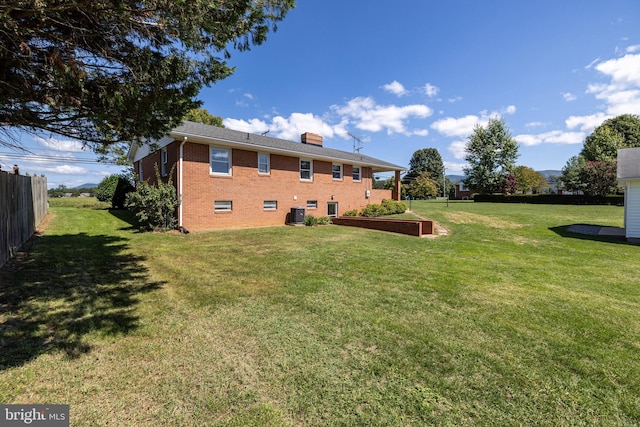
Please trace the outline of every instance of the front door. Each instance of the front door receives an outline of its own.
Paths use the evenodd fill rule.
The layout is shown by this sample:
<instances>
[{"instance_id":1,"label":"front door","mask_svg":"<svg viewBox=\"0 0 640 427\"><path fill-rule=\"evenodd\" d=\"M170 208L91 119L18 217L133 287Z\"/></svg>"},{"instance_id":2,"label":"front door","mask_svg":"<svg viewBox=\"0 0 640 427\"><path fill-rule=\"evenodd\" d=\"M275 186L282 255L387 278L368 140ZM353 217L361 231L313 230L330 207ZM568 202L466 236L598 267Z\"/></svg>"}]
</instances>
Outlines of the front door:
<instances>
[{"instance_id":1,"label":"front door","mask_svg":"<svg viewBox=\"0 0 640 427\"><path fill-rule=\"evenodd\" d=\"M328 202L327 207L327 215L330 217L337 217L338 215L338 203L336 202Z\"/></svg>"}]
</instances>

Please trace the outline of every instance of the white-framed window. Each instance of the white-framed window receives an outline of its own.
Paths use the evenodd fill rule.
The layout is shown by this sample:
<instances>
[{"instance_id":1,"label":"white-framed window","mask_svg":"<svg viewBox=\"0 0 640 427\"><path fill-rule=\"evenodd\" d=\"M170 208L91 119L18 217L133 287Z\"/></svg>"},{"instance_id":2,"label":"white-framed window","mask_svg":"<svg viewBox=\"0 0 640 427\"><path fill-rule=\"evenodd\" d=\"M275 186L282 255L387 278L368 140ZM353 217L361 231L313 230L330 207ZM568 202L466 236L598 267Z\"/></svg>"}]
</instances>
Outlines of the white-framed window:
<instances>
[{"instance_id":1,"label":"white-framed window","mask_svg":"<svg viewBox=\"0 0 640 427\"><path fill-rule=\"evenodd\" d=\"M352 171L352 177L353 181L361 181L362 177L361 168L360 166L353 166Z\"/></svg>"},{"instance_id":2,"label":"white-framed window","mask_svg":"<svg viewBox=\"0 0 640 427\"><path fill-rule=\"evenodd\" d=\"M334 163L333 165L332 163L332 176L334 180L342 180L342 177L343 165Z\"/></svg>"},{"instance_id":3,"label":"white-framed window","mask_svg":"<svg viewBox=\"0 0 640 427\"><path fill-rule=\"evenodd\" d=\"M270 174L270 155L267 153L258 153L258 173L261 174Z\"/></svg>"},{"instance_id":4,"label":"white-framed window","mask_svg":"<svg viewBox=\"0 0 640 427\"><path fill-rule=\"evenodd\" d=\"M162 177L167 175L167 170L168 156L166 147L165 147L161 149L161 173Z\"/></svg>"},{"instance_id":5,"label":"white-framed window","mask_svg":"<svg viewBox=\"0 0 640 427\"><path fill-rule=\"evenodd\" d=\"M313 162L312 160L304 159L300 159L300 179L303 180L309 181L313 180Z\"/></svg>"},{"instance_id":6,"label":"white-framed window","mask_svg":"<svg viewBox=\"0 0 640 427\"><path fill-rule=\"evenodd\" d=\"M214 211L217 212L223 212L227 211L228 212L232 211L232 201L228 200L222 200L218 201L214 201Z\"/></svg>"},{"instance_id":7,"label":"white-framed window","mask_svg":"<svg viewBox=\"0 0 640 427\"><path fill-rule=\"evenodd\" d=\"M139 182L143 182L143 164L142 160L139 160L138 163L138 174Z\"/></svg>"},{"instance_id":8,"label":"white-framed window","mask_svg":"<svg viewBox=\"0 0 640 427\"><path fill-rule=\"evenodd\" d=\"M231 167L231 149L216 147L211 146L210 149L210 173L217 175L231 175L232 170Z\"/></svg>"},{"instance_id":9,"label":"white-framed window","mask_svg":"<svg viewBox=\"0 0 640 427\"><path fill-rule=\"evenodd\" d=\"M265 200L263 203L263 209L266 210L277 210L277 201L275 200Z\"/></svg>"},{"instance_id":10,"label":"white-framed window","mask_svg":"<svg viewBox=\"0 0 640 427\"><path fill-rule=\"evenodd\" d=\"M317 209L318 203L317 205L317 200L307 200L306 205L307 208L310 209Z\"/></svg>"}]
</instances>

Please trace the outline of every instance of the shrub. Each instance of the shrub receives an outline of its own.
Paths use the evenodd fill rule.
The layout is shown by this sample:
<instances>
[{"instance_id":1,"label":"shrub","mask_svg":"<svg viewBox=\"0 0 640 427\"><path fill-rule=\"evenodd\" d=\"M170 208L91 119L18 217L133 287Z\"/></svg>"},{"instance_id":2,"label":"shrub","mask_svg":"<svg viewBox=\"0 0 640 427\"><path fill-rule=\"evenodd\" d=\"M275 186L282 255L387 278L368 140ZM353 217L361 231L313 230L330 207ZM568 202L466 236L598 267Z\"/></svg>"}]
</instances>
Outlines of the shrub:
<instances>
[{"instance_id":1,"label":"shrub","mask_svg":"<svg viewBox=\"0 0 640 427\"><path fill-rule=\"evenodd\" d=\"M407 209L407 205L403 202L396 201L394 200L386 199L382 201L382 207L384 208L388 215L399 214L404 213Z\"/></svg>"},{"instance_id":2,"label":"shrub","mask_svg":"<svg viewBox=\"0 0 640 427\"><path fill-rule=\"evenodd\" d=\"M380 204L371 204L362 209L362 211L361 215L364 217L374 217L381 216L385 215L385 211Z\"/></svg>"},{"instance_id":3,"label":"shrub","mask_svg":"<svg viewBox=\"0 0 640 427\"><path fill-rule=\"evenodd\" d=\"M119 209L124 208L127 194L135 190L130 181L125 177L121 175L110 175L102 180L95 189L95 197L100 201L111 203L112 208Z\"/></svg>"},{"instance_id":4,"label":"shrub","mask_svg":"<svg viewBox=\"0 0 640 427\"><path fill-rule=\"evenodd\" d=\"M331 218L327 216L317 217L316 217L312 215L306 215L304 219L304 224L307 226L327 225L331 224Z\"/></svg>"},{"instance_id":5,"label":"shrub","mask_svg":"<svg viewBox=\"0 0 640 427\"><path fill-rule=\"evenodd\" d=\"M549 204L578 205L609 205L624 206L624 195L619 195L598 196L578 195L563 195L549 194L527 195L484 195L476 194L473 198L474 202L514 203Z\"/></svg>"},{"instance_id":6,"label":"shrub","mask_svg":"<svg viewBox=\"0 0 640 427\"><path fill-rule=\"evenodd\" d=\"M138 219L145 229L151 230L164 231L175 229L177 225L176 210L179 203L175 188L172 183L173 167L169 175L169 179L167 183L162 182L156 163L155 170L157 179L155 184L152 185L146 182L139 183L135 192L128 193L127 201L127 205L136 212Z\"/></svg>"},{"instance_id":7,"label":"shrub","mask_svg":"<svg viewBox=\"0 0 640 427\"><path fill-rule=\"evenodd\" d=\"M362 209L362 216L367 217L376 217L404 213L407 209L406 203L387 199L382 201L382 204L371 204L366 207Z\"/></svg>"},{"instance_id":8,"label":"shrub","mask_svg":"<svg viewBox=\"0 0 640 427\"><path fill-rule=\"evenodd\" d=\"M352 209L354 210L345 211L343 215L344 216L350 217L354 217L358 216L359 211L357 210L359 209Z\"/></svg>"}]
</instances>

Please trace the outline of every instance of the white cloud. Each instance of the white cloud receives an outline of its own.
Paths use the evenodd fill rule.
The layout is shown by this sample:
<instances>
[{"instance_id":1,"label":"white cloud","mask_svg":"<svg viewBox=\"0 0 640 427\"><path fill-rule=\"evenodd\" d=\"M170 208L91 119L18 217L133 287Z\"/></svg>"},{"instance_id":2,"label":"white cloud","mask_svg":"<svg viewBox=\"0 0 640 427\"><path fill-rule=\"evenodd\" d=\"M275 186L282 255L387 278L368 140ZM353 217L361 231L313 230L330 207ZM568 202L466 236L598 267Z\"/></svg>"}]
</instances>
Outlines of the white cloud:
<instances>
[{"instance_id":1,"label":"white cloud","mask_svg":"<svg viewBox=\"0 0 640 427\"><path fill-rule=\"evenodd\" d=\"M261 133L270 129L267 123L261 120L253 118L247 121L240 119L227 118L223 120L224 127L234 130L251 133Z\"/></svg>"},{"instance_id":2,"label":"white cloud","mask_svg":"<svg viewBox=\"0 0 640 427\"><path fill-rule=\"evenodd\" d=\"M463 117L457 118L450 117L438 120L431 125L431 128L436 130L445 136L454 137L467 137L472 134L476 125L485 126L491 118L498 117L505 114L514 114L517 108L513 105L509 105L498 112L481 111L479 116L477 115L468 115Z\"/></svg>"},{"instance_id":3,"label":"white cloud","mask_svg":"<svg viewBox=\"0 0 640 427\"><path fill-rule=\"evenodd\" d=\"M295 141L300 140L300 135L306 132L311 132L319 134L325 137L333 137L336 133L336 128L328 124L321 118L309 113L292 113L289 117L277 116L271 118L270 123L259 119L251 119L248 121L237 119L227 118L223 120L223 124L230 129L251 133L263 133L268 131L270 136Z\"/></svg>"},{"instance_id":4,"label":"white cloud","mask_svg":"<svg viewBox=\"0 0 640 427\"><path fill-rule=\"evenodd\" d=\"M640 45L631 45L633 46L628 46L625 51L627 52L625 53L632 53L639 52L640 50Z\"/></svg>"},{"instance_id":5,"label":"white cloud","mask_svg":"<svg viewBox=\"0 0 640 427\"><path fill-rule=\"evenodd\" d=\"M525 124L525 127L531 128L534 127L543 127L547 125L548 124L544 122L534 121L535 122L530 122Z\"/></svg>"},{"instance_id":6,"label":"white cloud","mask_svg":"<svg viewBox=\"0 0 640 427\"><path fill-rule=\"evenodd\" d=\"M567 92L563 93L562 94L562 95L565 101L569 102L571 101L575 101L577 98L574 94Z\"/></svg>"},{"instance_id":7,"label":"white cloud","mask_svg":"<svg viewBox=\"0 0 640 427\"><path fill-rule=\"evenodd\" d=\"M452 162L445 161L443 162L444 164L445 170L447 174L456 173L462 173L464 168L468 165L466 163Z\"/></svg>"},{"instance_id":8,"label":"white cloud","mask_svg":"<svg viewBox=\"0 0 640 427\"><path fill-rule=\"evenodd\" d=\"M78 166L66 165L57 165L59 166L45 167L41 167L40 169L48 173L54 173L66 175L85 174L89 171L86 168Z\"/></svg>"},{"instance_id":9,"label":"white cloud","mask_svg":"<svg viewBox=\"0 0 640 427\"><path fill-rule=\"evenodd\" d=\"M601 60L600 59L599 57L595 59L586 66L585 65L585 69L590 69Z\"/></svg>"},{"instance_id":10,"label":"white cloud","mask_svg":"<svg viewBox=\"0 0 640 427\"><path fill-rule=\"evenodd\" d=\"M584 132L567 132L556 130L536 135L526 134L518 135L514 137L517 142L525 146L532 146L544 143L557 144L578 144L583 142L586 135Z\"/></svg>"},{"instance_id":11,"label":"white cloud","mask_svg":"<svg viewBox=\"0 0 640 427\"><path fill-rule=\"evenodd\" d=\"M579 130L584 132L589 133L598 126L605 120L613 116L611 116L601 112L586 116L571 116L565 120L566 127L570 129L574 129L578 128Z\"/></svg>"},{"instance_id":12,"label":"white cloud","mask_svg":"<svg viewBox=\"0 0 640 427\"><path fill-rule=\"evenodd\" d=\"M254 96L250 93L246 93L243 95L246 99L247 98L251 100L255 99L254 98Z\"/></svg>"},{"instance_id":13,"label":"white cloud","mask_svg":"<svg viewBox=\"0 0 640 427\"><path fill-rule=\"evenodd\" d=\"M423 118L430 116L434 112L426 105L417 104L402 106L389 105L385 106L379 105L370 97L358 97L352 99L342 106L332 106L331 109L343 118L346 118L359 129L372 132L378 132L386 130L388 134L399 133L406 134L410 134L405 127L406 121L414 117Z\"/></svg>"},{"instance_id":14,"label":"white cloud","mask_svg":"<svg viewBox=\"0 0 640 427\"><path fill-rule=\"evenodd\" d=\"M448 149L456 159L464 159L464 158L466 154L466 141L454 141L449 145Z\"/></svg>"},{"instance_id":15,"label":"white cloud","mask_svg":"<svg viewBox=\"0 0 640 427\"><path fill-rule=\"evenodd\" d=\"M418 136L427 136L429 133L430 132L426 129L417 129L413 131L412 134Z\"/></svg>"},{"instance_id":16,"label":"white cloud","mask_svg":"<svg viewBox=\"0 0 640 427\"><path fill-rule=\"evenodd\" d=\"M60 140L53 138L47 138L35 137L36 142L40 145L46 148L58 151L69 152L81 152L85 151L83 143L79 141L75 140Z\"/></svg>"},{"instance_id":17,"label":"white cloud","mask_svg":"<svg viewBox=\"0 0 640 427\"><path fill-rule=\"evenodd\" d=\"M481 124L481 118L475 115L469 115L459 118L450 117L438 120L431 125L431 128L446 136L453 137L466 137L470 135L477 124Z\"/></svg>"},{"instance_id":18,"label":"white cloud","mask_svg":"<svg viewBox=\"0 0 640 427\"><path fill-rule=\"evenodd\" d=\"M423 88L424 92L428 97L432 98L438 94L439 92L439 88L429 83L427 83Z\"/></svg>"},{"instance_id":19,"label":"white cloud","mask_svg":"<svg viewBox=\"0 0 640 427\"><path fill-rule=\"evenodd\" d=\"M402 96L407 94L408 92L404 87L402 84L395 80L391 83L383 85L383 89L386 91L396 95L397 96Z\"/></svg>"},{"instance_id":20,"label":"white cloud","mask_svg":"<svg viewBox=\"0 0 640 427\"><path fill-rule=\"evenodd\" d=\"M333 127L327 123L321 118L316 116L311 113L293 113L287 118L279 116L273 118L273 122L274 127L273 131L277 137L289 140L298 140L301 134L308 132L316 133L326 138L335 136L335 131Z\"/></svg>"},{"instance_id":21,"label":"white cloud","mask_svg":"<svg viewBox=\"0 0 640 427\"><path fill-rule=\"evenodd\" d=\"M505 108L502 109L501 112L503 115L506 114L511 114L509 115L515 114L516 110L516 106L512 105L510 105ZM496 114L492 114L491 116L492 116Z\"/></svg>"},{"instance_id":22,"label":"white cloud","mask_svg":"<svg viewBox=\"0 0 640 427\"><path fill-rule=\"evenodd\" d=\"M596 65L595 69L608 76L611 78L611 85L607 88L611 90L618 89L623 89L640 86L640 54L627 54L624 57L605 61Z\"/></svg>"},{"instance_id":23,"label":"white cloud","mask_svg":"<svg viewBox=\"0 0 640 427\"><path fill-rule=\"evenodd\" d=\"M460 96L455 96L457 97L450 98L447 100L449 103L453 103L460 102L463 98Z\"/></svg>"}]
</instances>

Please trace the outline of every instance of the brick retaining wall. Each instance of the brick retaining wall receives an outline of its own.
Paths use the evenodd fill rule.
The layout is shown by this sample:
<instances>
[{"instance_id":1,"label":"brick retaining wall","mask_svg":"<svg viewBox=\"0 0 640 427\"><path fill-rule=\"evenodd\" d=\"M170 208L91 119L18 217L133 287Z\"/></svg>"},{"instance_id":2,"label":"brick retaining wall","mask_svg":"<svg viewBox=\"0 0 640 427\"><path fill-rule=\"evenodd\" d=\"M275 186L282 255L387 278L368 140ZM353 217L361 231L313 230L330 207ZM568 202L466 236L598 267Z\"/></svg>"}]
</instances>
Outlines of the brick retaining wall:
<instances>
[{"instance_id":1,"label":"brick retaining wall","mask_svg":"<svg viewBox=\"0 0 640 427\"><path fill-rule=\"evenodd\" d=\"M332 218L332 224L365 228L404 234L420 237L433 234L434 229L433 222L429 220L386 219L380 218L356 217L337 217L339 218Z\"/></svg>"}]
</instances>

